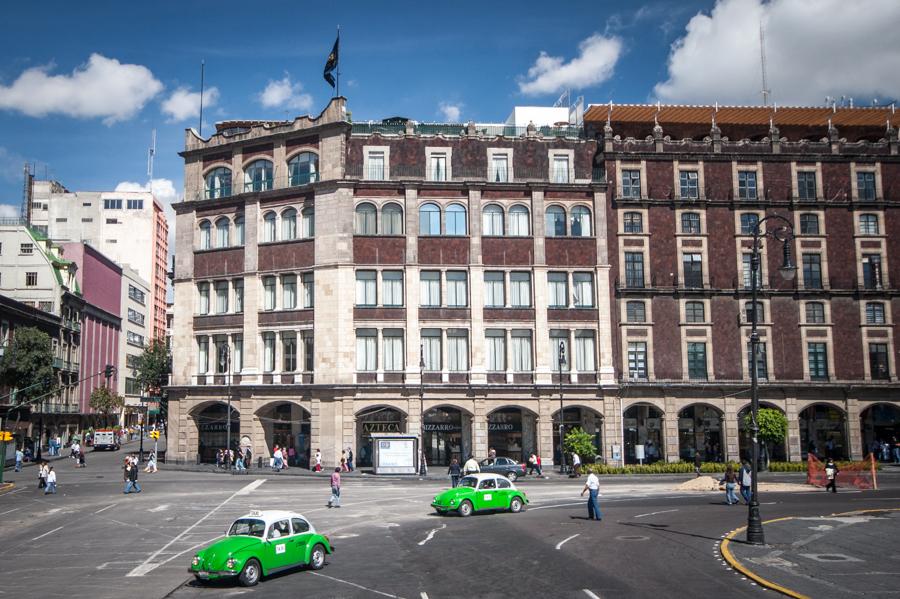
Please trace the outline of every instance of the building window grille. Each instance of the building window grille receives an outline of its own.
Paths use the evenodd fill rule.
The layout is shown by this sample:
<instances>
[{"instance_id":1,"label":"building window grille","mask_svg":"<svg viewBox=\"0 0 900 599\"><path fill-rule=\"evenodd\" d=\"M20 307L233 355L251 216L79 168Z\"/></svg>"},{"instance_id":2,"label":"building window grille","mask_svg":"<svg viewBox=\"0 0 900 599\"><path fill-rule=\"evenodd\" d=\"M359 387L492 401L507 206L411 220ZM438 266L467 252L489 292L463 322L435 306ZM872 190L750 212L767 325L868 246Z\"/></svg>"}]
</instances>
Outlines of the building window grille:
<instances>
[{"instance_id":1,"label":"building window grille","mask_svg":"<svg viewBox=\"0 0 900 599\"><path fill-rule=\"evenodd\" d=\"M807 346L809 375L812 380L828 380L828 375L827 350L826 344L822 342L808 342Z\"/></svg>"},{"instance_id":2,"label":"building window grille","mask_svg":"<svg viewBox=\"0 0 900 599\"><path fill-rule=\"evenodd\" d=\"M756 358L757 379L761 380L767 380L768 378L766 344L765 342L759 342L757 345L758 352ZM753 368L754 361L752 353L752 344L748 341L747 347L748 371Z\"/></svg>"},{"instance_id":3,"label":"building window grille","mask_svg":"<svg viewBox=\"0 0 900 599\"><path fill-rule=\"evenodd\" d=\"M859 217L859 228L860 234L867 235L879 235L879 225L878 216L875 214L861 214Z\"/></svg>"},{"instance_id":4,"label":"building window grille","mask_svg":"<svg viewBox=\"0 0 900 599\"><path fill-rule=\"evenodd\" d=\"M884 343L869 343L869 352L870 370L871 378L875 380L890 380L888 352L888 345Z\"/></svg>"},{"instance_id":5,"label":"building window grille","mask_svg":"<svg viewBox=\"0 0 900 599\"><path fill-rule=\"evenodd\" d=\"M870 302L866 304L866 324L886 324L884 304L879 302Z\"/></svg>"},{"instance_id":6,"label":"building window grille","mask_svg":"<svg viewBox=\"0 0 900 599\"><path fill-rule=\"evenodd\" d=\"M638 212L626 212L624 215L624 220L623 227L625 233L633 233L631 234L643 233L642 218L642 214Z\"/></svg>"},{"instance_id":7,"label":"building window grille","mask_svg":"<svg viewBox=\"0 0 900 599\"><path fill-rule=\"evenodd\" d=\"M754 171L738 171L738 197L742 200L758 200L757 183L757 173Z\"/></svg>"},{"instance_id":8,"label":"building window grille","mask_svg":"<svg viewBox=\"0 0 900 599\"><path fill-rule=\"evenodd\" d=\"M686 322L693 323L702 323L706 321L705 316L705 304L701 301L688 301L685 305L685 316Z\"/></svg>"},{"instance_id":9,"label":"building window grille","mask_svg":"<svg viewBox=\"0 0 900 599\"><path fill-rule=\"evenodd\" d=\"M799 219L800 223L800 235L820 235L819 220L818 215L806 213L800 215Z\"/></svg>"},{"instance_id":10,"label":"building window grille","mask_svg":"<svg viewBox=\"0 0 900 599\"><path fill-rule=\"evenodd\" d=\"M811 171L799 171L797 175L798 198L802 201L817 201L816 177L816 173Z\"/></svg>"},{"instance_id":11,"label":"building window grille","mask_svg":"<svg viewBox=\"0 0 900 599\"><path fill-rule=\"evenodd\" d=\"M688 288L703 288L703 283L702 253L685 253L683 256L684 286Z\"/></svg>"},{"instance_id":12,"label":"building window grille","mask_svg":"<svg viewBox=\"0 0 900 599\"><path fill-rule=\"evenodd\" d=\"M644 301L628 301L626 304L626 321L629 323L642 323L646 322L646 307Z\"/></svg>"},{"instance_id":13,"label":"building window grille","mask_svg":"<svg viewBox=\"0 0 900 599\"><path fill-rule=\"evenodd\" d=\"M626 287L631 288L642 288L645 286L644 277L644 257L642 252L625 252L625 263Z\"/></svg>"},{"instance_id":14,"label":"building window grille","mask_svg":"<svg viewBox=\"0 0 900 599\"><path fill-rule=\"evenodd\" d=\"M681 215L682 233L686 234L697 235L701 234L701 225L700 214L695 212L686 212Z\"/></svg>"},{"instance_id":15,"label":"building window grille","mask_svg":"<svg viewBox=\"0 0 900 599\"><path fill-rule=\"evenodd\" d=\"M647 344L644 342L628 342L628 370L630 379L645 380L648 378L647 356Z\"/></svg>"}]
</instances>

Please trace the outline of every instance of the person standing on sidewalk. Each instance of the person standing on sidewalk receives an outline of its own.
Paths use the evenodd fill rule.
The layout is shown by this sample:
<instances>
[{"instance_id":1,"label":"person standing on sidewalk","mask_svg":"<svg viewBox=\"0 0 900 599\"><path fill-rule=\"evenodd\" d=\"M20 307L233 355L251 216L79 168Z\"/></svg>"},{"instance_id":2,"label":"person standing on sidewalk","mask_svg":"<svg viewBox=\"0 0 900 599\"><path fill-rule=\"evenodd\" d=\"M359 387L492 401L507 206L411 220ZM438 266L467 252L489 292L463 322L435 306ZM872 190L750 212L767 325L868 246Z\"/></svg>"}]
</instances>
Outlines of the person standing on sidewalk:
<instances>
[{"instance_id":1,"label":"person standing on sidewalk","mask_svg":"<svg viewBox=\"0 0 900 599\"><path fill-rule=\"evenodd\" d=\"M43 494L56 494L57 486L57 477L55 471L51 465L48 470L47 477L46 488Z\"/></svg>"},{"instance_id":2,"label":"person standing on sidewalk","mask_svg":"<svg viewBox=\"0 0 900 599\"><path fill-rule=\"evenodd\" d=\"M272 466L273 472L280 472L282 468L283 464L283 453L281 449L278 445L275 444L273 454L273 464Z\"/></svg>"},{"instance_id":3,"label":"person standing on sidewalk","mask_svg":"<svg viewBox=\"0 0 900 599\"><path fill-rule=\"evenodd\" d=\"M353 463L354 455L352 449L353 448L348 447L347 450L347 463L348 471L353 471L354 469Z\"/></svg>"},{"instance_id":4,"label":"person standing on sidewalk","mask_svg":"<svg viewBox=\"0 0 900 599\"><path fill-rule=\"evenodd\" d=\"M587 490L589 494L587 506L588 510L588 519L598 521L602 520L602 515L599 504L599 478L592 471L588 476L584 487L581 493L582 498Z\"/></svg>"},{"instance_id":5,"label":"person standing on sidewalk","mask_svg":"<svg viewBox=\"0 0 900 599\"><path fill-rule=\"evenodd\" d=\"M836 481L839 470L832 458L828 458L825 468L825 472L828 482L825 488L826 492L830 489L834 493L836 493Z\"/></svg>"},{"instance_id":6,"label":"person standing on sidewalk","mask_svg":"<svg viewBox=\"0 0 900 599\"><path fill-rule=\"evenodd\" d=\"M314 459L315 459L314 464L314 472L322 472L322 455L320 449L317 448Z\"/></svg>"},{"instance_id":7,"label":"person standing on sidewalk","mask_svg":"<svg viewBox=\"0 0 900 599\"><path fill-rule=\"evenodd\" d=\"M24 458L24 453L21 448L17 447L15 453L15 472L21 472L22 463Z\"/></svg>"},{"instance_id":8,"label":"person standing on sidewalk","mask_svg":"<svg viewBox=\"0 0 900 599\"><path fill-rule=\"evenodd\" d=\"M158 471L157 464L157 457L155 452L151 451L148 458L147 465L144 470L145 473L155 473Z\"/></svg>"},{"instance_id":9,"label":"person standing on sidewalk","mask_svg":"<svg viewBox=\"0 0 900 599\"><path fill-rule=\"evenodd\" d=\"M573 473L575 477L581 477L581 458L577 453L573 451L571 455L572 459Z\"/></svg>"},{"instance_id":10,"label":"person standing on sidewalk","mask_svg":"<svg viewBox=\"0 0 900 599\"><path fill-rule=\"evenodd\" d=\"M694 457L694 469L696 477L700 478L701 474L702 461L701 457L700 452L695 452Z\"/></svg>"},{"instance_id":11,"label":"person standing on sidewalk","mask_svg":"<svg viewBox=\"0 0 900 599\"><path fill-rule=\"evenodd\" d=\"M448 469L448 474L450 475L452 488L457 488L461 472L461 468L457 459L453 458L450 465Z\"/></svg>"},{"instance_id":12,"label":"person standing on sidewalk","mask_svg":"<svg viewBox=\"0 0 900 599\"><path fill-rule=\"evenodd\" d=\"M750 504L751 499L752 472L749 461L743 460L742 465L739 471L740 493L744 500L745 504Z\"/></svg>"},{"instance_id":13,"label":"person standing on sidewalk","mask_svg":"<svg viewBox=\"0 0 900 599\"><path fill-rule=\"evenodd\" d=\"M341 478L340 474L341 470L340 467L336 467L330 478L331 493L331 497L328 502L327 507L331 508L333 507L340 508L341 492Z\"/></svg>"}]
</instances>

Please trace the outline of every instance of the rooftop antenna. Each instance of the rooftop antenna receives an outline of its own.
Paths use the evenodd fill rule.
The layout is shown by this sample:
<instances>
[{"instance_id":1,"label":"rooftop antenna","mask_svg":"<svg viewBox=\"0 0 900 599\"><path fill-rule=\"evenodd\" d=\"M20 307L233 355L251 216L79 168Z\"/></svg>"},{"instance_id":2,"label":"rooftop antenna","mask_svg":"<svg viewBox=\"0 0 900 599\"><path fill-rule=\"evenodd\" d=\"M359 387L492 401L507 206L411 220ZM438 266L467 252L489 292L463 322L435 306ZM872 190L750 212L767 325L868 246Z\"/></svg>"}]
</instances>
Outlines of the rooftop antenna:
<instances>
[{"instance_id":1,"label":"rooftop antenna","mask_svg":"<svg viewBox=\"0 0 900 599\"><path fill-rule=\"evenodd\" d=\"M759 25L760 53L762 77L762 89L763 105L768 107L769 96L771 92L768 86L767 71L767 64L765 48L765 32L762 18Z\"/></svg>"},{"instance_id":2,"label":"rooftop antenna","mask_svg":"<svg viewBox=\"0 0 900 599\"><path fill-rule=\"evenodd\" d=\"M148 149L148 158L147 173L149 181L152 183L153 178L154 160L155 155L156 151L156 129L153 129L151 135L151 141L150 146Z\"/></svg>"},{"instance_id":3,"label":"rooftop antenna","mask_svg":"<svg viewBox=\"0 0 900 599\"><path fill-rule=\"evenodd\" d=\"M203 102L204 86L205 64L205 60L201 60L201 74L200 93L199 130L199 135L202 139L202 129L203 123L202 119L203 111Z\"/></svg>"}]
</instances>

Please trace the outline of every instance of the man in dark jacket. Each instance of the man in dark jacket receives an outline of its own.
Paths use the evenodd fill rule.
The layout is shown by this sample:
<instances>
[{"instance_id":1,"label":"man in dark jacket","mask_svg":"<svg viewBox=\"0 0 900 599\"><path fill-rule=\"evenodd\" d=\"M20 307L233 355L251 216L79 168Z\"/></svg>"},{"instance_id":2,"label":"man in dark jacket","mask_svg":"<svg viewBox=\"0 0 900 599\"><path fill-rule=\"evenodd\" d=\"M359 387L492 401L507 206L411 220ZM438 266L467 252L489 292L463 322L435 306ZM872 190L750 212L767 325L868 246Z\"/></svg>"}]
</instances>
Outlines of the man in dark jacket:
<instances>
[{"instance_id":1,"label":"man in dark jacket","mask_svg":"<svg viewBox=\"0 0 900 599\"><path fill-rule=\"evenodd\" d=\"M138 476L138 470L137 466L129 462L125 472L126 476L126 484L124 494L128 494L132 492L140 493L141 489L137 482Z\"/></svg>"},{"instance_id":2,"label":"man in dark jacket","mask_svg":"<svg viewBox=\"0 0 900 599\"><path fill-rule=\"evenodd\" d=\"M458 486L461 470L458 460L454 457L448 469L448 473L451 477L452 487L455 488Z\"/></svg>"}]
</instances>

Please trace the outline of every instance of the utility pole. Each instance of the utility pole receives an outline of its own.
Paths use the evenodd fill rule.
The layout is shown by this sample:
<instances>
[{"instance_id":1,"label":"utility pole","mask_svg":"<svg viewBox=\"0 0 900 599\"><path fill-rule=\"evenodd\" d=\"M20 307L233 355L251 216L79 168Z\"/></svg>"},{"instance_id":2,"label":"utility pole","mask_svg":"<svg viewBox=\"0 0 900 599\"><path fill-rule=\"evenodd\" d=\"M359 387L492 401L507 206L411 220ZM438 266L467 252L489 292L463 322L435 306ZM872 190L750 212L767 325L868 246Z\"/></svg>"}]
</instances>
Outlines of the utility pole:
<instances>
[{"instance_id":1,"label":"utility pole","mask_svg":"<svg viewBox=\"0 0 900 599\"><path fill-rule=\"evenodd\" d=\"M561 475L565 473L566 465L566 461L564 447L564 421L563 398L563 368L566 362L565 348L565 344L561 341L558 348L558 367L560 408L559 415L559 431L560 471Z\"/></svg>"}]
</instances>

